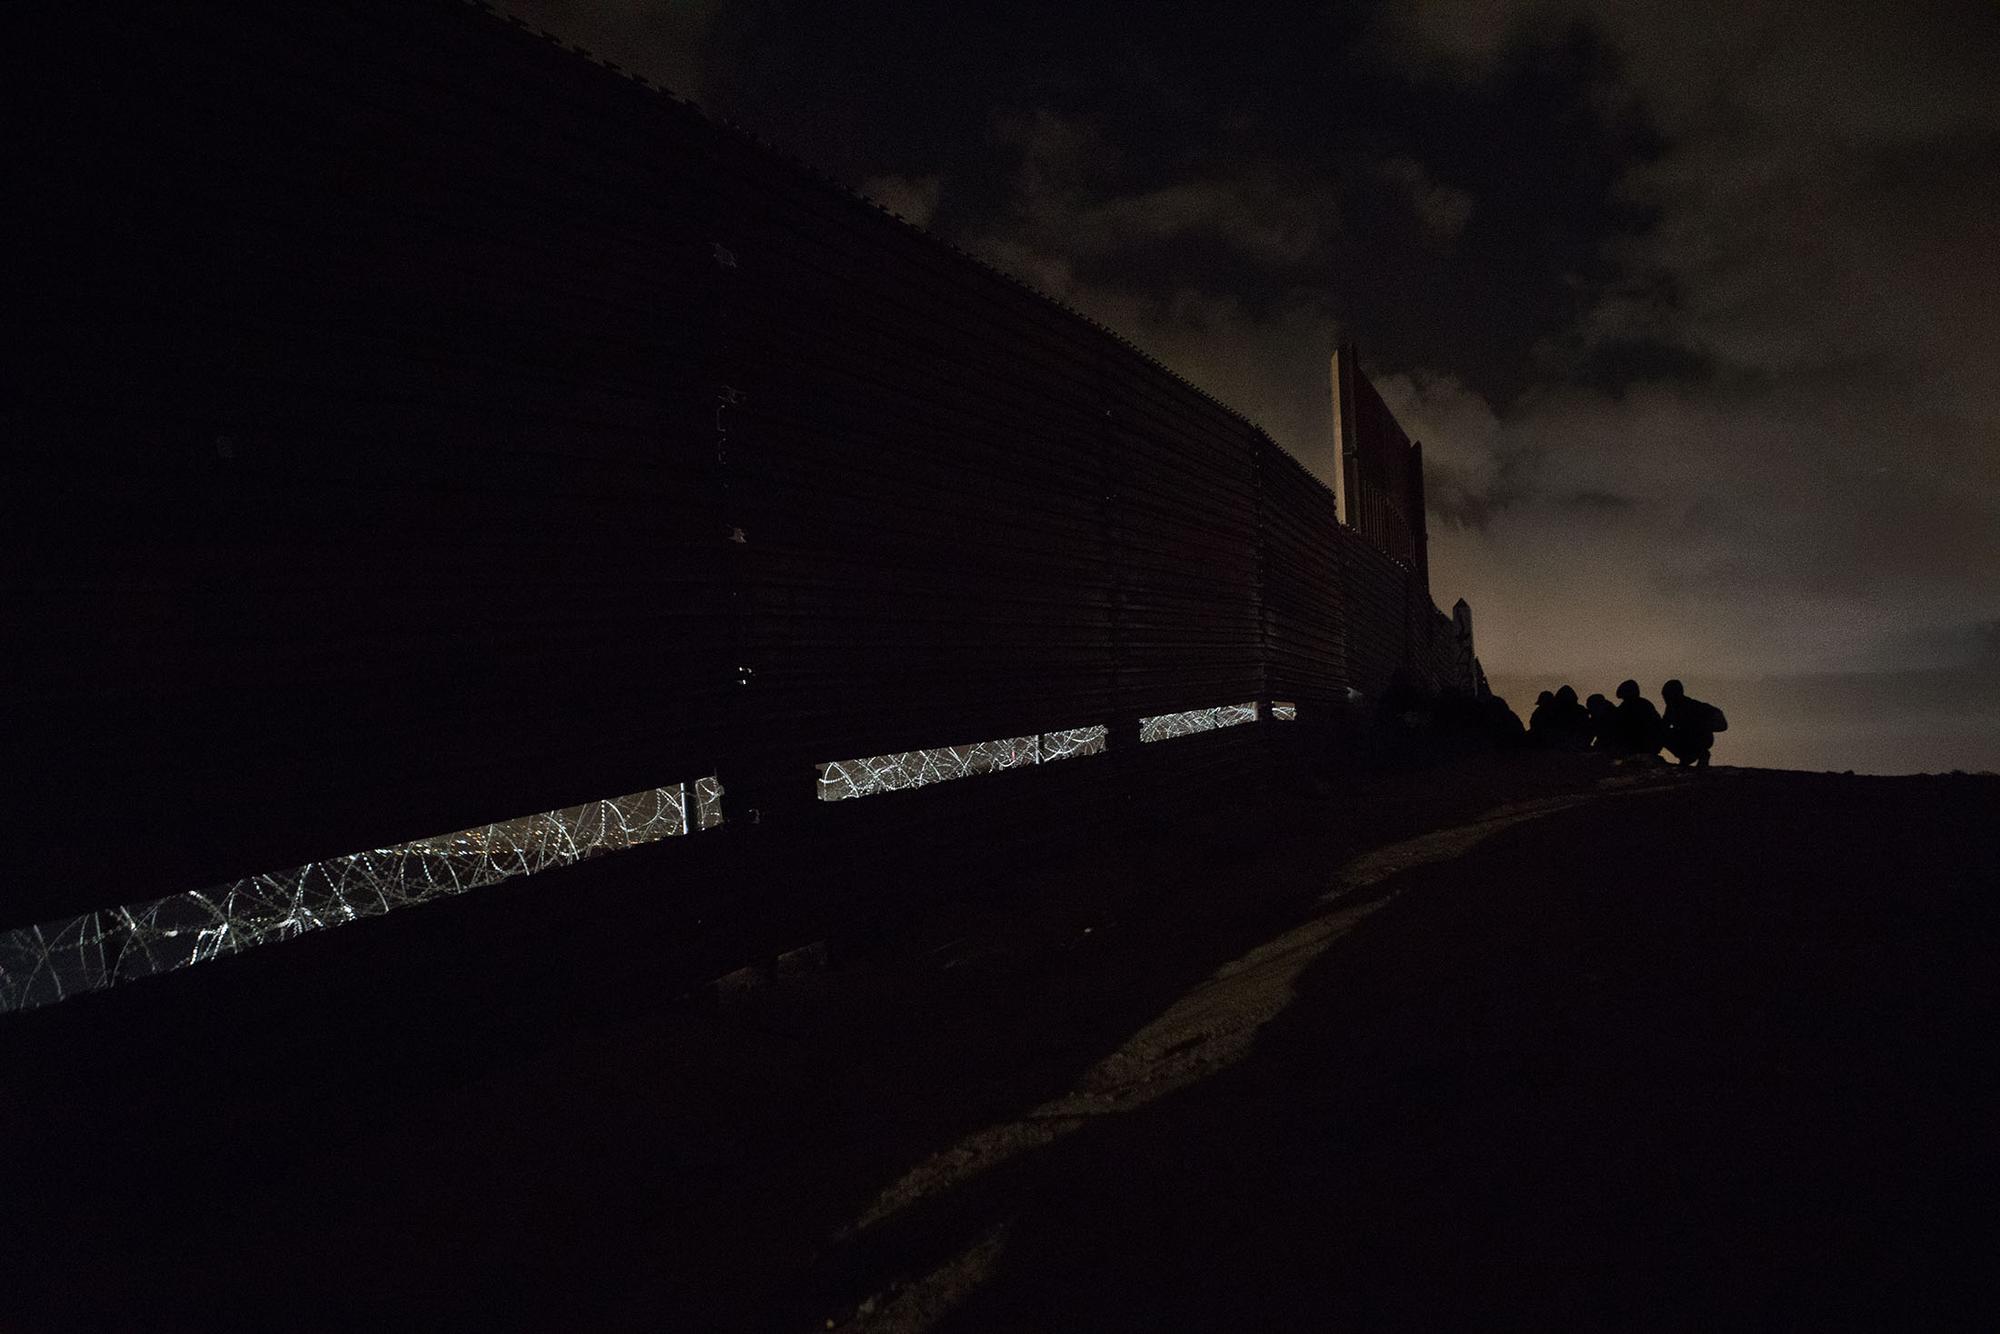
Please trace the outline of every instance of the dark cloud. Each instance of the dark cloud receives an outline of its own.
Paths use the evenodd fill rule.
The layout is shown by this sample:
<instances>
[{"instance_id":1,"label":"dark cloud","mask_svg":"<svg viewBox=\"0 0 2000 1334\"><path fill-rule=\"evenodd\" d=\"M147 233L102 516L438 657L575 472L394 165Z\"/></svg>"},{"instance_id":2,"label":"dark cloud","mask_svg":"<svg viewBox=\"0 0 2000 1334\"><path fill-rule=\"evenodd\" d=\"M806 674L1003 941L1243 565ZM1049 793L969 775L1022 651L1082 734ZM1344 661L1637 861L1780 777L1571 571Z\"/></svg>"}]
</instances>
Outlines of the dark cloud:
<instances>
[{"instance_id":1,"label":"dark cloud","mask_svg":"<svg viewBox=\"0 0 2000 1334\"><path fill-rule=\"evenodd\" d=\"M1189 242L1209 242L1263 267L1286 268L1323 258L1334 213L1330 190L1293 179L1278 162L1231 162L1226 173L1194 172L1121 190L1117 179L1118 150L1099 126L1041 109L1029 116L1000 118L994 141L1019 154L1008 211L994 230L998 236L1061 253L1069 260L1120 259L1172 263Z\"/></svg>"},{"instance_id":2,"label":"dark cloud","mask_svg":"<svg viewBox=\"0 0 2000 1334\"><path fill-rule=\"evenodd\" d=\"M1383 162L1380 169L1385 178L1395 183L1407 192L1412 210L1423 228L1438 240L1447 242L1456 238L1466 225L1474 209L1475 201L1469 193L1438 182L1422 164L1407 156L1397 156Z\"/></svg>"}]
</instances>

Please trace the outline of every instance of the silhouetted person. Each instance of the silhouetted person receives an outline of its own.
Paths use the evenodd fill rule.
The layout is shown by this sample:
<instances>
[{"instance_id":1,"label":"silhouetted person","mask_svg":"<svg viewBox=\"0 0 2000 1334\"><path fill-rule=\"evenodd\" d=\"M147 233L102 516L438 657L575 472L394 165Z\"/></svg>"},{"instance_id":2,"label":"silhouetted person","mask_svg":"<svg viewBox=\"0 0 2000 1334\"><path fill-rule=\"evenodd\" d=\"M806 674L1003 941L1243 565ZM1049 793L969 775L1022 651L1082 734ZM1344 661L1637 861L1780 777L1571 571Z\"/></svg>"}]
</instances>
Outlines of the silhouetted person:
<instances>
[{"instance_id":1,"label":"silhouetted person","mask_svg":"<svg viewBox=\"0 0 2000 1334\"><path fill-rule=\"evenodd\" d=\"M1591 724L1591 743L1593 748L1607 752L1616 751L1616 709L1602 693L1592 693L1585 702L1586 712Z\"/></svg>"},{"instance_id":2,"label":"silhouetted person","mask_svg":"<svg viewBox=\"0 0 2000 1334\"><path fill-rule=\"evenodd\" d=\"M1557 737L1560 730L1559 713L1554 694L1544 689L1539 694L1527 725L1528 743L1539 748L1554 748L1557 744Z\"/></svg>"},{"instance_id":3,"label":"silhouetted person","mask_svg":"<svg viewBox=\"0 0 2000 1334\"><path fill-rule=\"evenodd\" d=\"M1686 695L1681 680L1666 681L1662 688L1665 710L1663 720L1664 747L1684 766L1707 767L1716 733L1727 729L1726 719L1719 708Z\"/></svg>"},{"instance_id":4,"label":"silhouetted person","mask_svg":"<svg viewBox=\"0 0 2000 1334\"><path fill-rule=\"evenodd\" d=\"M1557 744L1560 749L1583 750L1590 746L1592 726L1588 711L1578 700L1577 692L1572 686L1565 684L1558 689L1555 695L1555 715Z\"/></svg>"},{"instance_id":5,"label":"silhouetted person","mask_svg":"<svg viewBox=\"0 0 2000 1334\"><path fill-rule=\"evenodd\" d=\"M1660 715L1651 702L1643 697L1635 680L1628 679L1618 686L1616 692L1620 702L1615 711L1614 718L1617 749L1627 755L1657 757L1664 742L1664 731Z\"/></svg>"},{"instance_id":6,"label":"silhouetted person","mask_svg":"<svg viewBox=\"0 0 2000 1334\"><path fill-rule=\"evenodd\" d=\"M1526 733L1522 723L1503 697L1489 694L1480 701L1483 728L1495 746L1501 749L1514 749L1526 744Z\"/></svg>"}]
</instances>

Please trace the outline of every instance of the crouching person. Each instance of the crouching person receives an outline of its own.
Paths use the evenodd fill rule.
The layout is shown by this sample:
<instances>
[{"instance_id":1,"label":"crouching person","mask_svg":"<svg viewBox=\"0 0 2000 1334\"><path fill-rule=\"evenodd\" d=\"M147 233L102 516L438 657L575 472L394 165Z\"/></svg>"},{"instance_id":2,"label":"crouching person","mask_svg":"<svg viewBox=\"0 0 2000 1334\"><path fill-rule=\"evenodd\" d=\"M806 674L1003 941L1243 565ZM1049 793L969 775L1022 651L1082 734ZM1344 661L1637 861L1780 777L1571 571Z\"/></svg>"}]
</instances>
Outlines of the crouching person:
<instances>
[{"instance_id":1,"label":"crouching person","mask_svg":"<svg viewBox=\"0 0 2000 1334\"><path fill-rule=\"evenodd\" d=\"M1615 692L1620 702L1612 712L1616 738L1615 752L1629 758L1644 760L1657 760L1664 736L1661 716L1649 700L1644 698L1636 681L1629 679L1619 684Z\"/></svg>"},{"instance_id":2,"label":"crouching person","mask_svg":"<svg viewBox=\"0 0 2000 1334\"><path fill-rule=\"evenodd\" d=\"M1716 733L1727 729L1727 720L1719 708L1686 695L1681 680L1668 680L1661 688L1666 707L1663 719L1666 748L1682 766L1708 767Z\"/></svg>"}]
</instances>

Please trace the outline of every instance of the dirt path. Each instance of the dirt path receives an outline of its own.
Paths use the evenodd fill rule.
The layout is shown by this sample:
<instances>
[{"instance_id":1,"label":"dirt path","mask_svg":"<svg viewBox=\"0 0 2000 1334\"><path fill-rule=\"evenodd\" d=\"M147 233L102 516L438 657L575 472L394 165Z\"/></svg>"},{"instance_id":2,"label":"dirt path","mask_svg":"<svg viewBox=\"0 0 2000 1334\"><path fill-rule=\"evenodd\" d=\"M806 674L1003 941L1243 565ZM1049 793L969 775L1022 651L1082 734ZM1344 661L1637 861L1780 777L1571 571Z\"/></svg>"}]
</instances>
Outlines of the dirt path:
<instances>
[{"instance_id":1,"label":"dirt path","mask_svg":"<svg viewBox=\"0 0 2000 1334\"><path fill-rule=\"evenodd\" d=\"M1018 1118L990 1126L919 1165L874 1201L847 1235L860 1233L1017 1155L1038 1149L1100 1117L1129 1112L1217 1073L1248 1054L1259 1030L1294 1001L1298 977L1330 946L1396 897L1401 888L1384 883L1401 872L1458 858L1501 829L1576 806L1593 796L1577 795L1507 807L1472 823L1421 835L1354 858L1305 921L1222 966L1084 1074L1072 1091L1035 1107Z\"/></svg>"}]
</instances>

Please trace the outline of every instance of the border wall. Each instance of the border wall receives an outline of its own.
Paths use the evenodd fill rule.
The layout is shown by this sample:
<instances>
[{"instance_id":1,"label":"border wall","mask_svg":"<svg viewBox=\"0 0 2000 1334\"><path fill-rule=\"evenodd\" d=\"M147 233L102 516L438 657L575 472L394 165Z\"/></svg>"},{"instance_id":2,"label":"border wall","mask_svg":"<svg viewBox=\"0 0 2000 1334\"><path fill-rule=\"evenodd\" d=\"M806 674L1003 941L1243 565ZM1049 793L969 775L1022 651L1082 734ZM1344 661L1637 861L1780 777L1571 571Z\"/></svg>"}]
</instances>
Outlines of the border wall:
<instances>
[{"instance_id":1,"label":"border wall","mask_svg":"<svg viewBox=\"0 0 2000 1334\"><path fill-rule=\"evenodd\" d=\"M1168 812L1260 774L1268 731L1391 688L1462 689L1469 649L1431 602L1422 557L1421 459L1346 356L1377 416L1346 423L1343 449L1374 437L1349 479L1350 528L1333 494L1260 430L1113 335L677 100L487 11L447 0L309 0L264 8L53 6L40 15L34 116L13 146L31 213L12 299L26 352L8 429L20 456L6 720L21 798L0 871L0 923L47 925L0 942L0 1009L36 1004L430 896L719 827L686 902L771 895L828 912L860 891L831 867L944 838L1039 848L1138 804ZM744 889L752 841L794 849L786 888Z\"/></svg>"}]
</instances>

